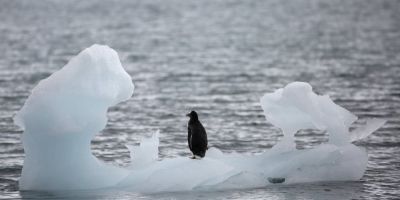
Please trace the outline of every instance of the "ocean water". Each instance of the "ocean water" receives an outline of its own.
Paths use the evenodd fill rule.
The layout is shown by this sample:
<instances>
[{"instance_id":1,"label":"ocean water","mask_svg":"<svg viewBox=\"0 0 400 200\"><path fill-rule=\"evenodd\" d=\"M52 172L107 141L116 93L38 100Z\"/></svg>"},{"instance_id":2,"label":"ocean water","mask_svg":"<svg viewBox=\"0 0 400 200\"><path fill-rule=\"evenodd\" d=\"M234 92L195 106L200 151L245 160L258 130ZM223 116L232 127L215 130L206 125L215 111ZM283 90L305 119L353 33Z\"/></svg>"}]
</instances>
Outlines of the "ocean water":
<instances>
[{"instance_id":1,"label":"ocean water","mask_svg":"<svg viewBox=\"0 0 400 200\"><path fill-rule=\"evenodd\" d=\"M286 1L276 0L256 1L214 0L196 1L162 0L68 1L0 0L0 198L73 199L321 199L400 199L400 2L395 0L330 0L302 0ZM354 128L370 117L387 118L387 124L369 137L356 143L369 151L369 163L365 175L360 181L283 185L274 185L262 188L206 192L188 192L145 194L113 190L42 192L19 191L18 182L23 164L24 152L20 139L22 130L13 124L12 118L21 107L35 85L67 63L70 58L94 43L107 44L119 53L122 64L131 76L136 87L132 99L109 109L107 127L92 140L92 152L100 159L110 164L122 166L129 166L129 153L124 144L137 144L140 138L160 129L160 158L189 156L186 137L186 113L193 109L197 111L208 133L209 145L226 152L259 153L271 148L282 136L278 129L267 123L258 101L261 96L294 81L308 81L317 93L330 95L335 102L359 116L360 120ZM296 134L296 144L299 149L311 148L327 141L327 133L307 129Z\"/></svg>"}]
</instances>

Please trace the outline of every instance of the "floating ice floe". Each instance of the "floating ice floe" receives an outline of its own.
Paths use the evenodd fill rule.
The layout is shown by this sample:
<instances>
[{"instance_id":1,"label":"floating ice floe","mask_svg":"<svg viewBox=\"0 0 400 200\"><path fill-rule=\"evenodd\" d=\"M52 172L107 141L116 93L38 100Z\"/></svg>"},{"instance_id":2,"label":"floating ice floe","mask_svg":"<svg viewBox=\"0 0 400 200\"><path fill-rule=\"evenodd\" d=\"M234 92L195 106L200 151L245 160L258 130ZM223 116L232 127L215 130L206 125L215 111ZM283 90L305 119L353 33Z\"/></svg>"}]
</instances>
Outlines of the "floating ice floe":
<instances>
[{"instance_id":1,"label":"floating ice floe","mask_svg":"<svg viewBox=\"0 0 400 200\"><path fill-rule=\"evenodd\" d=\"M134 89L131 78L122 67L116 52L107 46L93 45L80 53L61 69L39 83L34 89L22 108L15 117L15 123L24 129L22 140L25 152L25 158L20 183L20 190L77 190L103 188L117 188L141 192L149 192L226 189L260 187L275 183L285 184L320 181L344 181L359 180L363 175L367 165L368 157L365 151L350 142L364 138L383 125L385 121L378 119L369 120L366 126L349 133L349 126L356 121L357 117L342 107L334 103L329 97L315 94L308 83L295 82L273 92L265 94L261 99L261 105L268 121L282 130L285 136L277 145L261 154L255 155L225 154L215 148L210 148L205 158L198 160L193 160L186 157L170 158L158 160L158 132L150 138L144 138L139 146L127 146L131 152L132 165L126 169L105 164L91 154L90 142L94 135L103 129L107 122L106 112L108 108L130 98ZM296 150L294 143L294 134L300 129L311 129L326 130L329 135L329 142L308 150Z\"/></svg>"}]
</instances>

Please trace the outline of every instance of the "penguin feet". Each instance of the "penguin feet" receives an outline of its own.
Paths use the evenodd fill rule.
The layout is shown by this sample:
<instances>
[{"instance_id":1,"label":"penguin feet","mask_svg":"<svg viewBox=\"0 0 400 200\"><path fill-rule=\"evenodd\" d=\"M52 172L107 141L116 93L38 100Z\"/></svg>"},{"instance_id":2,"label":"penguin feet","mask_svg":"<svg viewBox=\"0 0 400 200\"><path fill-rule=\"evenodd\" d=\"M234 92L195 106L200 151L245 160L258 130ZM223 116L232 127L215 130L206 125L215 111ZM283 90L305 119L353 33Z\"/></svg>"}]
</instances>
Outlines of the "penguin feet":
<instances>
[{"instance_id":1,"label":"penguin feet","mask_svg":"<svg viewBox=\"0 0 400 200\"><path fill-rule=\"evenodd\" d=\"M189 158L194 159L195 159L199 160L203 158L202 157L197 155L194 155Z\"/></svg>"}]
</instances>

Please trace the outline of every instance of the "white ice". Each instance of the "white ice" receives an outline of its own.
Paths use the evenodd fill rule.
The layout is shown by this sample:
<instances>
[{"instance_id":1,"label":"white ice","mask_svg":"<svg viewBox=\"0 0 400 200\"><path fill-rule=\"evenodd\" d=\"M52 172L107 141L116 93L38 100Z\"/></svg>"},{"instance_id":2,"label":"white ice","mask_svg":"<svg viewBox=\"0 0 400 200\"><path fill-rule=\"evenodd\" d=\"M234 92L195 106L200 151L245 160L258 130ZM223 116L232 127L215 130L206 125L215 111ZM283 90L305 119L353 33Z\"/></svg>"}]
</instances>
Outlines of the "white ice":
<instances>
[{"instance_id":1,"label":"white ice","mask_svg":"<svg viewBox=\"0 0 400 200\"><path fill-rule=\"evenodd\" d=\"M141 192L183 191L188 190L207 190L261 187L271 184L268 180L272 178L285 178L285 184L321 181L342 181L359 180L363 175L367 165L368 157L366 152L350 142L366 137L384 124L384 120L372 119L364 126L349 133L349 126L357 120L356 116L333 102L328 96L320 96L314 93L309 83L295 82L273 92L265 94L261 99L261 105L268 121L283 130L284 136L277 145L261 154L253 155L225 154L215 148L210 148L205 158L198 160L185 157L158 159L159 132L155 133L151 138L143 138L139 146L127 146L131 152L131 166L124 168L106 165L91 154L90 141L107 123L106 113L108 108L131 97L134 87L130 77L122 67L116 52L107 46L94 45L82 51L60 70L38 84L34 89L24 105L15 118L15 123L24 129L22 137L25 153L25 157L20 184L20 190L52 190L110 188L116 188ZM326 130L329 135L329 142L308 150L296 150L294 140L294 134L301 129L311 129Z\"/></svg>"}]
</instances>

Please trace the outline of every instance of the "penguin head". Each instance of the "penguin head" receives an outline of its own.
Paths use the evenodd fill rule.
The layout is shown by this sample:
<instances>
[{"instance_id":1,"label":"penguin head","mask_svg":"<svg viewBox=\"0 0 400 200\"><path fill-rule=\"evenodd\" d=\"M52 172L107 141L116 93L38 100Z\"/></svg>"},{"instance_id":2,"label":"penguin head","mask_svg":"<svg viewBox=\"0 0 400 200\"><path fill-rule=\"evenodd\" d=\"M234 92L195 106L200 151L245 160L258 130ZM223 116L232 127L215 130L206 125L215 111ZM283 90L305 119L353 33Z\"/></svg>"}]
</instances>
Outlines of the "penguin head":
<instances>
[{"instance_id":1,"label":"penguin head","mask_svg":"<svg viewBox=\"0 0 400 200\"><path fill-rule=\"evenodd\" d=\"M185 116L190 117L190 119L194 120L198 120L198 116L196 112L194 111L192 111Z\"/></svg>"}]
</instances>

